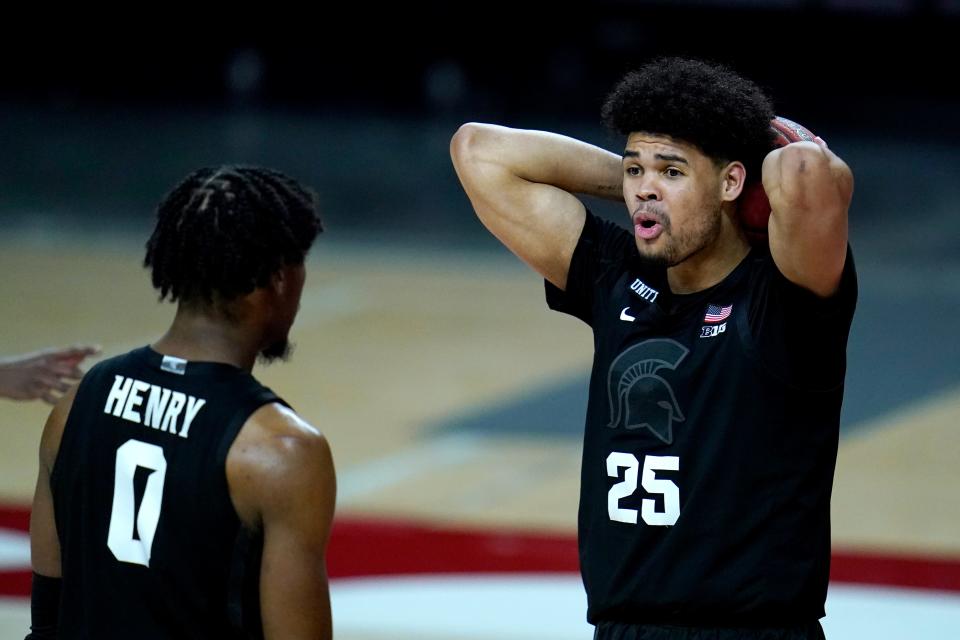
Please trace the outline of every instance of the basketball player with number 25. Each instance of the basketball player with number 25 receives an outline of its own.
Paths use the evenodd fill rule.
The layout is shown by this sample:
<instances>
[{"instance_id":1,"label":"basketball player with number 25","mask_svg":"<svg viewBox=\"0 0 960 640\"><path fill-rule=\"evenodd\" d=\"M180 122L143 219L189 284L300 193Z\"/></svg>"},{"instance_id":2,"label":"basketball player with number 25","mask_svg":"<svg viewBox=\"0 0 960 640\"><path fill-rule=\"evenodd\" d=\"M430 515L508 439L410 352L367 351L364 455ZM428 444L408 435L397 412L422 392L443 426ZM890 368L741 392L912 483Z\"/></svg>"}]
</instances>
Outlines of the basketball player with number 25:
<instances>
[{"instance_id":1,"label":"basketball player with number 25","mask_svg":"<svg viewBox=\"0 0 960 640\"><path fill-rule=\"evenodd\" d=\"M450 144L455 168L479 218L500 241L545 278L548 306L574 316L592 327L595 349L583 446L579 516L580 563L588 601L587 617L599 640L821 639L830 555L830 504L844 382L846 343L856 301L856 277L847 237L847 215L854 185L849 167L807 129L775 115L769 100L752 82L719 65L674 58L657 60L626 76L609 95L602 111L607 125L626 138L623 153L613 153L561 135L478 124L462 125ZM625 201L631 231L591 214L574 193Z\"/></svg>"}]
</instances>

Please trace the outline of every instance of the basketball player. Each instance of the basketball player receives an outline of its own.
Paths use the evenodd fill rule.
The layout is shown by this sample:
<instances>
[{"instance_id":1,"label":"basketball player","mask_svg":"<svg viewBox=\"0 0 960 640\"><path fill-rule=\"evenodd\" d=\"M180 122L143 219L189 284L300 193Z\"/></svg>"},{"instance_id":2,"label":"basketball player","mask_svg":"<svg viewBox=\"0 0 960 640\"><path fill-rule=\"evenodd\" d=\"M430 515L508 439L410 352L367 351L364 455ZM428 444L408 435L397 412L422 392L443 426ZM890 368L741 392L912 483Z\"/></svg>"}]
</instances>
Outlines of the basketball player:
<instances>
[{"instance_id":1,"label":"basketball player","mask_svg":"<svg viewBox=\"0 0 960 640\"><path fill-rule=\"evenodd\" d=\"M0 397L16 400L30 400L41 399L50 404L55 404L62 394L68 390L73 382L81 378L83 374L79 366L86 358L100 352L99 346L82 345L65 348L54 348L12 357L0 358Z\"/></svg>"},{"instance_id":2,"label":"basketball player","mask_svg":"<svg viewBox=\"0 0 960 640\"><path fill-rule=\"evenodd\" d=\"M313 639L332 636L325 553L334 508L335 478L330 451L323 436L250 374L256 359L270 360L286 356L288 333L297 313L305 276L304 259L321 226L311 193L289 177L266 168L226 167L195 171L162 201L144 261L161 296L179 303L169 331L153 344L97 364L53 409L42 436L39 473L31 523L33 580L31 638L126 638L149 639L226 638Z\"/></svg>"},{"instance_id":3,"label":"basketball player","mask_svg":"<svg viewBox=\"0 0 960 640\"><path fill-rule=\"evenodd\" d=\"M845 346L856 300L856 277L847 242L847 215L853 184L849 167L830 150L813 142L794 143L772 151L771 102L753 83L722 67L683 59L660 59L625 77L610 94L602 111L607 124L626 138L620 155L560 135L477 124L465 124L452 139L453 163L480 219L498 239L545 278L548 306L583 320L593 328L595 352L585 430L579 515L580 564L588 598L588 617L600 639L681 638L821 638L830 551L829 510L845 369ZM773 210L768 223L768 243L751 248L738 218L739 195L759 176ZM625 200L631 232L591 214L574 193Z\"/></svg>"}]
</instances>

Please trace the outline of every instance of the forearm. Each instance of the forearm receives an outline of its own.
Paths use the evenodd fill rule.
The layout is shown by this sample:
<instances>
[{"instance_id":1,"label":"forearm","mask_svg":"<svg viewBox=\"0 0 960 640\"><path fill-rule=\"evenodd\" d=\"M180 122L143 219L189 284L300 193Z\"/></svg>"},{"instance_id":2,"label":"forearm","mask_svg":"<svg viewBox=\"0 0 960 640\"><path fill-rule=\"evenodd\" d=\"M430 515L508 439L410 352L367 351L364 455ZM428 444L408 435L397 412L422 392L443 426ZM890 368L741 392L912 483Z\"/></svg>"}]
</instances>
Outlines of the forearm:
<instances>
[{"instance_id":1,"label":"forearm","mask_svg":"<svg viewBox=\"0 0 960 640\"><path fill-rule=\"evenodd\" d=\"M0 397L9 398L17 398L19 389L21 377L15 363L9 358L0 358Z\"/></svg>"},{"instance_id":2,"label":"forearm","mask_svg":"<svg viewBox=\"0 0 960 640\"><path fill-rule=\"evenodd\" d=\"M455 162L491 163L526 181L554 186L570 193L583 194L618 201L622 199L622 172L620 156L590 144L563 135L541 131L512 129L496 125L469 123L462 126L455 136L453 142Z\"/></svg>"},{"instance_id":3,"label":"forearm","mask_svg":"<svg viewBox=\"0 0 960 640\"><path fill-rule=\"evenodd\" d=\"M56 402L60 393L64 393L69 389L71 380L82 378L83 374L78 365L88 356L99 352L99 347L80 346L58 349L50 349L13 357L0 357L0 397L21 400L30 400L40 398L52 404Z\"/></svg>"}]
</instances>

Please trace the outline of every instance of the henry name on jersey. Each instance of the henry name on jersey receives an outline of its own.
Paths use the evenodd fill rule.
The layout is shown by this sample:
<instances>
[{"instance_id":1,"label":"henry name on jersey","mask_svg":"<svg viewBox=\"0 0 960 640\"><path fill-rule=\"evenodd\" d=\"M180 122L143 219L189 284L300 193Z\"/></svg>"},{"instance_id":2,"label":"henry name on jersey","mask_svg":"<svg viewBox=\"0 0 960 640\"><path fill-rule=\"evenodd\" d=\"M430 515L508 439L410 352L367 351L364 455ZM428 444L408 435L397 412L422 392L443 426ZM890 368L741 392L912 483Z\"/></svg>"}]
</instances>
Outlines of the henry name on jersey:
<instances>
[{"instance_id":1,"label":"henry name on jersey","mask_svg":"<svg viewBox=\"0 0 960 640\"><path fill-rule=\"evenodd\" d=\"M191 424L205 404L206 400L139 380L115 374L115 380L105 404L104 412L134 423L187 438ZM144 402L144 395L147 391L146 404L142 411L138 410Z\"/></svg>"}]
</instances>

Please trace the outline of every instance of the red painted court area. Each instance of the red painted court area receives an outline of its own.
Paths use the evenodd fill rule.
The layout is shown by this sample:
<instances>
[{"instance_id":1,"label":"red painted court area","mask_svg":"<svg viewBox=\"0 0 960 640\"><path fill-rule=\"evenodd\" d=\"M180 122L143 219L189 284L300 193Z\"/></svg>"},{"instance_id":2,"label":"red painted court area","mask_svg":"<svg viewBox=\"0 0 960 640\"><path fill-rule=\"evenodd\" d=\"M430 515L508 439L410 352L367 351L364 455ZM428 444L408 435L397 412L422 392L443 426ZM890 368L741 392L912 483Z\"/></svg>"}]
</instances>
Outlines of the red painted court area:
<instances>
[{"instance_id":1,"label":"red painted court area","mask_svg":"<svg viewBox=\"0 0 960 640\"><path fill-rule=\"evenodd\" d=\"M335 523L329 548L328 567L330 578L436 574L576 573L578 569L576 537L569 535L530 532L441 527L404 521L369 518L342 518ZM843 584L895 586L953 592L960 592L960 558L934 557L858 552L854 550L835 550L831 567L831 582ZM30 572L28 566L0 570L0 596L27 596L30 588ZM0 529L26 534L29 527L29 512L25 507L0 506Z\"/></svg>"}]
</instances>

